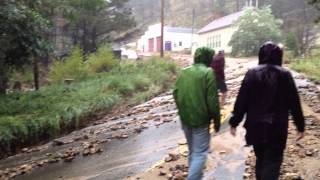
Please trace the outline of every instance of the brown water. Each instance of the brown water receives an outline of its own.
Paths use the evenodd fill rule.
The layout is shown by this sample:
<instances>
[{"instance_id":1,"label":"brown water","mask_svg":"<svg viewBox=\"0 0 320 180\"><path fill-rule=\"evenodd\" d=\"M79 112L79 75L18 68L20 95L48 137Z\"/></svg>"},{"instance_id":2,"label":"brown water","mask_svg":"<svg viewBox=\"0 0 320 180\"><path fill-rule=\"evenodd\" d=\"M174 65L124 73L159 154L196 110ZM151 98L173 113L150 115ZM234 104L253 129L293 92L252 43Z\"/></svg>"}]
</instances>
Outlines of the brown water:
<instances>
[{"instance_id":1,"label":"brown water","mask_svg":"<svg viewBox=\"0 0 320 180\"><path fill-rule=\"evenodd\" d=\"M158 128L153 127L145 131L138 135L129 138L125 140L117 140L107 144L103 147L104 151L103 153L95 156L87 157L83 158L80 156L71 163L62 163L54 164L44 168L39 169L30 174L18 177L17 180L31 180L76 179L99 179L103 180L110 179L122 179L130 175L141 172L159 160L172 149L176 147L178 141L183 137L178 123L171 122Z\"/></svg>"}]
</instances>

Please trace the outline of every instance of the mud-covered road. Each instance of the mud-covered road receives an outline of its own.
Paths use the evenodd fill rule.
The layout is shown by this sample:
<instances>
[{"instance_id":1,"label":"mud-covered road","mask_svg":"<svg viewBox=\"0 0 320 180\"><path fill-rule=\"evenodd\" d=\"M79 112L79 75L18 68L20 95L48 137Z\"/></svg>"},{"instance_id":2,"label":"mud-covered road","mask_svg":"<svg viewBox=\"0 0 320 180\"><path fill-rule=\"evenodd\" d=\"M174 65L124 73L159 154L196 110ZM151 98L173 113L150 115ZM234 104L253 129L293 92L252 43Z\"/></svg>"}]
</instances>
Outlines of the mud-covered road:
<instances>
[{"instance_id":1,"label":"mud-covered road","mask_svg":"<svg viewBox=\"0 0 320 180\"><path fill-rule=\"evenodd\" d=\"M145 103L126 110L113 117L109 116L103 118L90 127L77 131L42 146L24 149L25 152L6 159L0 160L0 179L14 178L24 180L47 180L62 179L83 180L90 179L94 180L135 179L183 179L186 175L186 147L172 96L169 91ZM311 82L301 75L294 73L304 103L305 111L308 117L306 138L298 145L289 139L288 150L284 164L283 178L298 176L307 179L320 179L319 168L319 121L320 104L319 99L319 89ZM243 137L245 131L241 129L236 138L230 136L226 127L221 133L212 135L211 149L207 166L205 172L205 179L234 180L253 177L253 156L250 148L245 148ZM251 67L257 64L256 59L227 59L226 77L229 90L228 98L224 111L224 115L229 115L245 72ZM180 66L186 66L192 62L191 57L178 55L173 57ZM294 139L295 130L291 125L290 138ZM301 168L302 164L297 162L302 162L305 167Z\"/></svg>"}]
</instances>

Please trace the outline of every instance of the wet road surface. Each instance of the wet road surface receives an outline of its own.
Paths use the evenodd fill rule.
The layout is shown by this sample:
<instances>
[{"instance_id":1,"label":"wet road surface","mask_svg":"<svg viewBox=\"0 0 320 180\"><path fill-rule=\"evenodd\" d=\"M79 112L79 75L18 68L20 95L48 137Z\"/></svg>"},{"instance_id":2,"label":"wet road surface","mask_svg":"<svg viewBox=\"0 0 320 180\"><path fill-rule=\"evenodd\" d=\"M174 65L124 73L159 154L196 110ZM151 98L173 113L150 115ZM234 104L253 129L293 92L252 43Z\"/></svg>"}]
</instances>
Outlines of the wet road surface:
<instances>
[{"instance_id":1,"label":"wet road surface","mask_svg":"<svg viewBox=\"0 0 320 180\"><path fill-rule=\"evenodd\" d=\"M180 130L180 126L176 121L163 125L158 128L152 127L144 131L140 134L129 138L125 140L118 140L108 143L103 146L104 152L98 155L89 157L79 157L71 163L62 163L54 164L44 168L37 170L30 174L25 176L21 176L16 179L20 180L67 179L88 179L93 180L122 179L134 174L140 173L145 169L149 168L153 164L158 161L166 154L176 147L179 140L183 137Z\"/></svg>"}]
</instances>

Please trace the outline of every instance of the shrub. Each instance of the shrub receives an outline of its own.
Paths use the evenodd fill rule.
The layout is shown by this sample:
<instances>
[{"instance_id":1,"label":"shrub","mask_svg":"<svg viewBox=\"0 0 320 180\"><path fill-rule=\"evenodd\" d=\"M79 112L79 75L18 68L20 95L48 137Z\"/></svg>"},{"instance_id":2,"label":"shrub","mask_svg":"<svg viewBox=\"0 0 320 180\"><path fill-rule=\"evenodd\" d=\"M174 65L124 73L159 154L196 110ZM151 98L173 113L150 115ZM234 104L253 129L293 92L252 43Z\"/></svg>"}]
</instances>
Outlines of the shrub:
<instances>
[{"instance_id":1,"label":"shrub","mask_svg":"<svg viewBox=\"0 0 320 180\"><path fill-rule=\"evenodd\" d=\"M239 29L233 34L229 44L232 48L232 55L235 56L241 55L242 56L248 56L257 55L259 50L260 46L267 41L280 42L281 38L281 34L280 27L281 21L276 19L273 15L270 7L265 7L261 9L250 8L246 9L244 14L236 21L235 25Z\"/></svg>"},{"instance_id":2,"label":"shrub","mask_svg":"<svg viewBox=\"0 0 320 180\"><path fill-rule=\"evenodd\" d=\"M130 78L119 75L121 76L110 78L109 88L120 93L121 95L126 96L130 96L134 92L135 88L133 84L133 83Z\"/></svg>"},{"instance_id":3,"label":"shrub","mask_svg":"<svg viewBox=\"0 0 320 180\"><path fill-rule=\"evenodd\" d=\"M286 35L286 39L285 44L289 51L291 51L293 56L296 57L299 55L299 51L298 42L294 33L290 32Z\"/></svg>"},{"instance_id":4,"label":"shrub","mask_svg":"<svg viewBox=\"0 0 320 180\"><path fill-rule=\"evenodd\" d=\"M137 91L144 91L148 90L149 86L151 83L151 79L149 79L149 78L142 75L137 75L136 77L132 79L132 81L134 85L134 89Z\"/></svg>"},{"instance_id":5,"label":"shrub","mask_svg":"<svg viewBox=\"0 0 320 180\"><path fill-rule=\"evenodd\" d=\"M98 48L97 52L95 53L90 54L88 57L87 63L89 71L96 73L98 73L108 71L118 65L118 61L114 56L112 51L110 47L106 46L101 46L103 47Z\"/></svg>"},{"instance_id":6,"label":"shrub","mask_svg":"<svg viewBox=\"0 0 320 180\"><path fill-rule=\"evenodd\" d=\"M71 52L70 56L62 60L56 60L51 66L49 72L49 78L54 81L56 82L60 82L66 79L73 79L78 80L87 77L88 73L84 64L83 52L79 47L75 47Z\"/></svg>"},{"instance_id":7,"label":"shrub","mask_svg":"<svg viewBox=\"0 0 320 180\"><path fill-rule=\"evenodd\" d=\"M23 70L13 70L13 72L11 74L10 78L10 82L20 81L21 83L25 83L29 84L33 83L33 73L30 67L26 66L25 69L26 70L21 71Z\"/></svg>"},{"instance_id":8,"label":"shrub","mask_svg":"<svg viewBox=\"0 0 320 180\"><path fill-rule=\"evenodd\" d=\"M318 47L311 50L311 56L316 57L320 57L320 48Z\"/></svg>"},{"instance_id":9,"label":"shrub","mask_svg":"<svg viewBox=\"0 0 320 180\"><path fill-rule=\"evenodd\" d=\"M108 72L101 73L90 76L82 81L77 81L69 85L57 84L44 87L35 92L24 92L12 93L6 96L0 96L0 152L11 147L28 144L41 140L56 137L62 133L76 128L84 122L80 121L99 110L109 110L116 104L124 101L132 103L136 103L151 97L168 89L173 82L176 70L174 63L170 60L163 60L157 57L148 60L135 63L121 63ZM79 52L72 54L73 58L79 57Z\"/></svg>"},{"instance_id":10,"label":"shrub","mask_svg":"<svg viewBox=\"0 0 320 180\"><path fill-rule=\"evenodd\" d=\"M319 81L320 79L320 70L319 72L320 64L320 60L319 56L317 56L313 57L304 59L298 59L292 62L291 61L290 67L291 67L299 72L305 73L310 79Z\"/></svg>"}]
</instances>

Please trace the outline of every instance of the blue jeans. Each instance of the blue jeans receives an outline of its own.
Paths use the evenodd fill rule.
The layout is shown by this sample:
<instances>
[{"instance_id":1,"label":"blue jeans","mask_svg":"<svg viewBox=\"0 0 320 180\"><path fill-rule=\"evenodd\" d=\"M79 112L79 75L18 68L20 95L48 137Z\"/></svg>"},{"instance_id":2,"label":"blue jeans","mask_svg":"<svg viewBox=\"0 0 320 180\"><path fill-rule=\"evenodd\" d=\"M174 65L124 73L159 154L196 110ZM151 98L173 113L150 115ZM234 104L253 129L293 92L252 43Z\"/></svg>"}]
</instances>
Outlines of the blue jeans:
<instances>
[{"instance_id":1,"label":"blue jeans","mask_svg":"<svg viewBox=\"0 0 320 180\"><path fill-rule=\"evenodd\" d=\"M193 128L183 124L182 127L185 134L188 146L189 152L188 161L189 171L187 180L198 180L202 179L203 173L202 171L205 165L207 158L209 147L210 140L209 125L206 127L197 128Z\"/></svg>"}]
</instances>

